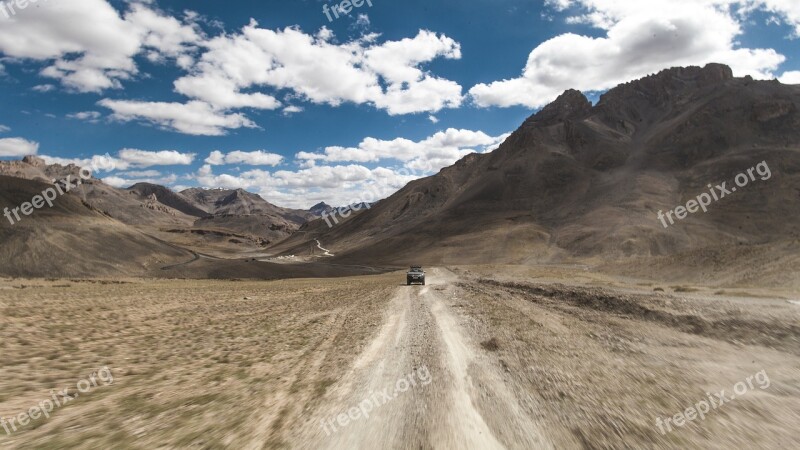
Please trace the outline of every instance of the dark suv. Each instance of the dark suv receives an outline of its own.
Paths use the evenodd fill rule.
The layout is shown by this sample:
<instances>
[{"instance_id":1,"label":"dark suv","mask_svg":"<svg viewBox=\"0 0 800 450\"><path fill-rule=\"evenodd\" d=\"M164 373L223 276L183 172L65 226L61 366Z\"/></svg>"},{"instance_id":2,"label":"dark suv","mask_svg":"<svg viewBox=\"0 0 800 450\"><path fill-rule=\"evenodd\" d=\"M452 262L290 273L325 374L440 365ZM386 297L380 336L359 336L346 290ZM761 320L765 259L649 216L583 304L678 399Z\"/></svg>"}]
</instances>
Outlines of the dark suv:
<instances>
[{"instance_id":1,"label":"dark suv","mask_svg":"<svg viewBox=\"0 0 800 450\"><path fill-rule=\"evenodd\" d=\"M410 285L414 283L419 283L425 286L425 274L421 266L411 266L410 270L407 273L407 285Z\"/></svg>"}]
</instances>

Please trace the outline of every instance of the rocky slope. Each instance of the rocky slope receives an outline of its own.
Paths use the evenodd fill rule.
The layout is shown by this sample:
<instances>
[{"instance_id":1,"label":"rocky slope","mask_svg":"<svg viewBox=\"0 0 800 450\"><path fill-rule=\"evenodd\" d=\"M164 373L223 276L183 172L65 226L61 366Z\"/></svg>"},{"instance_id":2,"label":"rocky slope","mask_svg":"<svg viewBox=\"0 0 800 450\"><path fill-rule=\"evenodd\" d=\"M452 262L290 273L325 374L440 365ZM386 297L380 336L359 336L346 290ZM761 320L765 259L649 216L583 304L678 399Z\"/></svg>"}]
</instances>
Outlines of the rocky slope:
<instances>
[{"instance_id":1,"label":"rocky slope","mask_svg":"<svg viewBox=\"0 0 800 450\"><path fill-rule=\"evenodd\" d=\"M242 190L190 188L179 193L191 201L197 208L205 211L209 214L195 222L195 227L208 228L222 228L239 233L243 233L261 237L272 243L282 240L290 235L308 221L314 219L315 215L308 211L282 208L268 202L258 195Z\"/></svg>"},{"instance_id":2,"label":"rocky slope","mask_svg":"<svg viewBox=\"0 0 800 450\"><path fill-rule=\"evenodd\" d=\"M13 224L5 218L0 219L0 275L20 277L75 277L136 276L155 270L160 266L191 259L191 253L151 237L132 227L111 218L82 200L78 195L60 195L53 201L53 207L43 206ZM20 178L0 176L0 209L19 207L52 186L48 183Z\"/></svg>"}]
</instances>

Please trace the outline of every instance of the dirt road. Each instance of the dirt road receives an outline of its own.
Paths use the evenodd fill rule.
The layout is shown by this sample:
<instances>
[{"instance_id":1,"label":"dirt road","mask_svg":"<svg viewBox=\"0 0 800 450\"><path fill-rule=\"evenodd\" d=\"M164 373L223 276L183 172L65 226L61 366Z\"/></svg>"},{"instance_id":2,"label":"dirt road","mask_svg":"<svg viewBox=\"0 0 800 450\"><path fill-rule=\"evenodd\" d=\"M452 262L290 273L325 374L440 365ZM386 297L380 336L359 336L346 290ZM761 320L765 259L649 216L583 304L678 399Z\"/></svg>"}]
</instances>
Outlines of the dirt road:
<instances>
[{"instance_id":1,"label":"dirt road","mask_svg":"<svg viewBox=\"0 0 800 450\"><path fill-rule=\"evenodd\" d=\"M795 447L800 440L793 432L800 426L800 331L797 312L776 301L743 312L739 302L716 301L712 303L648 295L633 295L609 289L506 283L436 267L428 273L429 286L398 287L386 313L383 327L348 371L337 376L338 380L291 441L301 448L438 448L443 449L482 448L720 448L757 443L766 448ZM727 390L729 398L703 418L679 426L656 421L670 419L716 392ZM403 380L418 379L421 368L429 381L401 391ZM734 385L749 378L751 386L732 402ZM385 401L374 393L388 391Z\"/></svg>"},{"instance_id":2,"label":"dirt road","mask_svg":"<svg viewBox=\"0 0 800 450\"><path fill-rule=\"evenodd\" d=\"M478 349L478 345L469 338L464 327L445 304L454 298L456 277L447 269L432 269L428 275L430 281L427 286L398 286L387 313L387 319L375 338L358 358L353 366L329 392L326 403L317 410L297 437L297 441L315 448L549 448L536 423L523 410L531 405L524 405L507 389L501 373Z\"/></svg>"}]
</instances>

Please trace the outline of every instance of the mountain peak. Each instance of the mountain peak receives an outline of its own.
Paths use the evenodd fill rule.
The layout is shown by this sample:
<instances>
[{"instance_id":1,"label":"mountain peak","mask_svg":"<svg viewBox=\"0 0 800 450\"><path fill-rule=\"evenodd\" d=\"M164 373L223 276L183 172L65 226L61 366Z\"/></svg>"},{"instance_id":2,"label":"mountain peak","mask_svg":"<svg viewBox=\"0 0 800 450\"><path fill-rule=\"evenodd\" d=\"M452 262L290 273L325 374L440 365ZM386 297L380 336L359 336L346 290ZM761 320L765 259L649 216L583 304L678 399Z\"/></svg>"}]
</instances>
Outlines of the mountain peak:
<instances>
[{"instance_id":1,"label":"mountain peak","mask_svg":"<svg viewBox=\"0 0 800 450\"><path fill-rule=\"evenodd\" d=\"M47 167L47 165L46 161L42 158L32 155L27 155L29 156L25 156L22 160L23 162L35 167L42 168Z\"/></svg>"},{"instance_id":2,"label":"mountain peak","mask_svg":"<svg viewBox=\"0 0 800 450\"><path fill-rule=\"evenodd\" d=\"M601 96L598 106L621 101L627 103L635 99L645 98L652 104L660 104L673 98L682 93L699 88L721 84L733 79L733 73L731 68L725 65L716 63L709 63L704 67L694 66L669 68L637 80L621 84Z\"/></svg>"},{"instance_id":3,"label":"mountain peak","mask_svg":"<svg viewBox=\"0 0 800 450\"><path fill-rule=\"evenodd\" d=\"M324 202L320 202L309 209L309 212L317 216L321 216L326 213L333 211L333 207Z\"/></svg>"},{"instance_id":4,"label":"mountain peak","mask_svg":"<svg viewBox=\"0 0 800 450\"><path fill-rule=\"evenodd\" d=\"M574 89L569 89L564 92L551 103L547 105L529 119L530 122L537 123L552 123L570 119L579 119L586 115L591 111L592 105L582 92Z\"/></svg>"}]
</instances>

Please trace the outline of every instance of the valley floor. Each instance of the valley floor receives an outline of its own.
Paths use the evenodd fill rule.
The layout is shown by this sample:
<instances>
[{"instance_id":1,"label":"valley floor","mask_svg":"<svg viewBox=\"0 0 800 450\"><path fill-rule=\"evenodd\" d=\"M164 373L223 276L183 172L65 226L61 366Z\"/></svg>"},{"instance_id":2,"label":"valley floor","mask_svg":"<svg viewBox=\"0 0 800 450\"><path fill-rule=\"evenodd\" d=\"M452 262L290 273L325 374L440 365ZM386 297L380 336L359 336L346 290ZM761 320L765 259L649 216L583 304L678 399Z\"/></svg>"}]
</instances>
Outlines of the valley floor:
<instances>
[{"instance_id":1,"label":"valley floor","mask_svg":"<svg viewBox=\"0 0 800 450\"><path fill-rule=\"evenodd\" d=\"M510 267L472 266L428 269L428 286L406 286L401 272L347 278L268 281L80 280L0 280L0 418L18 417L6 433L0 422L0 445L4 448L526 448L800 448L800 297L784 291L706 289L694 286L670 286L604 277L577 266ZM62 402L45 416L20 425L19 416L53 397ZM74 388L107 366L114 382L104 379L81 392ZM68 399L58 395L68 386Z\"/></svg>"}]
</instances>

